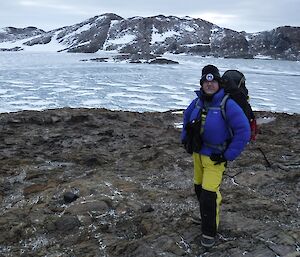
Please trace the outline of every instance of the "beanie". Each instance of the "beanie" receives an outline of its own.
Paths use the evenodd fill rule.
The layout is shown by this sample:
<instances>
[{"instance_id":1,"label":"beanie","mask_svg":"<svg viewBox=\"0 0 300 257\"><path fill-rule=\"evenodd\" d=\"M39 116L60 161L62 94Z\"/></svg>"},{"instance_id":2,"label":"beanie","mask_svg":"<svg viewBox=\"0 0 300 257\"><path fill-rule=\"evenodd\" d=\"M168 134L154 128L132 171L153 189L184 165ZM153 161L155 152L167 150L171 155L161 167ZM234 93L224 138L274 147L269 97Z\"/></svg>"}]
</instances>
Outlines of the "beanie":
<instances>
[{"instance_id":1,"label":"beanie","mask_svg":"<svg viewBox=\"0 0 300 257\"><path fill-rule=\"evenodd\" d=\"M219 82L221 82L221 77L219 71L217 67L213 65L208 65L204 67L203 67L202 71L202 75L200 81L200 85L202 85L204 81L209 80L209 81L216 80Z\"/></svg>"}]
</instances>

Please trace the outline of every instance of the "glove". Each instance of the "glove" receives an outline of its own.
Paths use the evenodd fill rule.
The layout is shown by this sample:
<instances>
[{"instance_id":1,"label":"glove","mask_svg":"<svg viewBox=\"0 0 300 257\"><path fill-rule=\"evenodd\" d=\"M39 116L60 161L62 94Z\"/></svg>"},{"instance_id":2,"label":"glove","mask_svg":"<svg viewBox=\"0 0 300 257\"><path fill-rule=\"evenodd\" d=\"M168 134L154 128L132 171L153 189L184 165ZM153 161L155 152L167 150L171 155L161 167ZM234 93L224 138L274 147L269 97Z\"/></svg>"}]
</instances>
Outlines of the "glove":
<instances>
[{"instance_id":1,"label":"glove","mask_svg":"<svg viewBox=\"0 0 300 257\"><path fill-rule=\"evenodd\" d=\"M193 148L191 144L192 143L185 142L181 143L183 144L184 148L185 149L187 153L192 154L193 152Z\"/></svg>"},{"instance_id":2,"label":"glove","mask_svg":"<svg viewBox=\"0 0 300 257\"><path fill-rule=\"evenodd\" d=\"M214 165L219 165L224 162L228 162L227 161L223 155L224 154L211 154L210 158L214 163Z\"/></svg>"}]
</instances>

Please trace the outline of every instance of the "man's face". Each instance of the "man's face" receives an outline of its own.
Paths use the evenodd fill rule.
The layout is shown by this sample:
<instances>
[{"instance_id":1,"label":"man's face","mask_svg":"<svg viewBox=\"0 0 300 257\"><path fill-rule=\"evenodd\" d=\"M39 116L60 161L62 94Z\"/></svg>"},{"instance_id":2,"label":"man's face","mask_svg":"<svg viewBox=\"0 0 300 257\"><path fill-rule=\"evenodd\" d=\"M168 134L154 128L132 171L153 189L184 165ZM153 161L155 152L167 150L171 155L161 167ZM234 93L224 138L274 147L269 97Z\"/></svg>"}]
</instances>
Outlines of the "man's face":
<instances>
[{"instance_id":1,"label":"man's face","mask_svg":"<svg viewBox=\"0 0 300 257\"><path fill-rule=\"evenodd\" d=\"M219 89L219 84L217 80L207 81L206 79L203 83L202 88L204 92L208 95L212 95L216 93Z\"/></svg>"}]
</instances>

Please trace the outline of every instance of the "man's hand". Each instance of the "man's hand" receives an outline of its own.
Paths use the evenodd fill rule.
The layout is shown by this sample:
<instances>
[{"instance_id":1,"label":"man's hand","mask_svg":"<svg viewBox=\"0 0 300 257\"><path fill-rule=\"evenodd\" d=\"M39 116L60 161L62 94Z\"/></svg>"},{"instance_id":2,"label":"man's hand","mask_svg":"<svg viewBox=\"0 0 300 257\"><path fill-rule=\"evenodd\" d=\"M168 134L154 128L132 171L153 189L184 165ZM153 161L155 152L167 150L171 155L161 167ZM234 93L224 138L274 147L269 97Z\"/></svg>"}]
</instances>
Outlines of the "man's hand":
<instances>
[{"instance_id":1,"label":"man's hand","mask_svg":"<svg viewBox=\"0 0 300 257\"><path fill-rule=\"evenodd\" d=\"M228 162L227 161L223 155L224 154L211 154L210 158L214 163L214 165L219 165L224 162Z\"/></svg>"}]
</instances>

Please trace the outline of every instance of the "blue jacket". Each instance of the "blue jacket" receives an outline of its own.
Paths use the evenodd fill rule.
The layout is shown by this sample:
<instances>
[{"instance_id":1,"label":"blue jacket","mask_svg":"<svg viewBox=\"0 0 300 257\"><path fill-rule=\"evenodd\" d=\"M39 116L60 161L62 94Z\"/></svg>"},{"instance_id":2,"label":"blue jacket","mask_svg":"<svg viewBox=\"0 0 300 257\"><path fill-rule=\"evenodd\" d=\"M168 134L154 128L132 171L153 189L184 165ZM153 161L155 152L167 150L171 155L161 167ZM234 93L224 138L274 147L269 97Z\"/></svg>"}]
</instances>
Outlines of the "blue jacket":
<instances>
[{"instance_id":1,"label":"blue jacket","mask_svg":"<svg viewBox=\"0 0 300 257\"><path fill-rule=\"evenodd\" d=\"M223 118L221 110L217 108L215 109L209 109L206 118L203 129L203 132L201 137L203 142L201 149L199 153L205 155L209 156L213 153L218 154L223 153L225 159L231 161L238 157L250 140L250 127L248 119L239 105L233 100L229 98L225 106L226 120ZM201 117L201 113L204 106L203 94L201 90L199 91L195 91L198 97L194 99L184 112L183 129L181 135L182 142L184 142L186 138L186 127L187 123L200 117ZM209 107L219 107L224 96L225 96L224 89L220 89L213 97ZM220 146L227 143L228 141L226 149L222 150L215 146ZM228 127L230 127L233 133L233 137L232 138Z\"/></svg>"}]
</instances>

